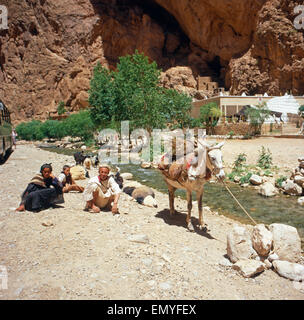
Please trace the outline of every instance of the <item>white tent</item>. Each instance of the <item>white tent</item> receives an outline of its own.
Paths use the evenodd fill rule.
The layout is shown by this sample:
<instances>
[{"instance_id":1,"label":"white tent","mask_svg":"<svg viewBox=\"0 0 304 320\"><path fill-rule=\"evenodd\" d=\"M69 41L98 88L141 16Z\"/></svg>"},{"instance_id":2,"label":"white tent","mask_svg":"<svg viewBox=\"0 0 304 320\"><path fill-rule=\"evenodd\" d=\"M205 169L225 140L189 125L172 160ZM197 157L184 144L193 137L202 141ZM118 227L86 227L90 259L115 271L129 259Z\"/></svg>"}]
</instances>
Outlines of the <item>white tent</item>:
<instances>
[{"instance_id":1,"label":"white tent","mask_svg":"<svg viewBox=\"0 0 304 320\"><path fill-rule=\"evenodd\" d=\"M270 111L278 112L282 113L282 119L285 123L288 119L287 113L294 114L298 114L298 111L300 106L296 99L291 95L289 95L285 94L284 96L271 99L267 102L267 106ZM269 122L273 122L271 121L266 121Z\"/></svg>"}]
</instances>

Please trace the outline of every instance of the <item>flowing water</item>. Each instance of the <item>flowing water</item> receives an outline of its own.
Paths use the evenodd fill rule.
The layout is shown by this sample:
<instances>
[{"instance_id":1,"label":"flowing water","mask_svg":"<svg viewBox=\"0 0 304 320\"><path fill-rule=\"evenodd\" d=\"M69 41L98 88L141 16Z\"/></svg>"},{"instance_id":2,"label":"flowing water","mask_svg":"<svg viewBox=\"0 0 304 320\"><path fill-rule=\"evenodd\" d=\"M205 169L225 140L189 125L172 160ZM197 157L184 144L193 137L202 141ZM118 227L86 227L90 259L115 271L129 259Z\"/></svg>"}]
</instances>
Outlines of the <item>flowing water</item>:
<instances>
[{"instance_id":1,"label":"flowing water","mask_svg":"<svg viewBox=\"0 0 304 320\"><path fill-rule=\"evenodd\" d=\"M234 184L229 184L229 188L243 206L250 214L257 223L271 224L272 223L281 223L290 225L296 227L304 245L304 208L297 204L297 197L291 197L280 194L274 197L268 198L260 196L256 190L252 188L243 188ZM234 200L222 184L218 183L205 183L203 199L203 206L208 206L222 214L230 217L244 223L253 224L250 220ZM167 193L167 188L160 172L155 169L143 169L137 165L129 164L119 164L122 173L129 172L133 174L134 179L161 192ZM77 150L71 150L55 148L49 148L45 150L71 155ZM186 193L182 190L177 190L176 195L186 199ZM195 193L192 198L195 200Z\"/></svg>"}]
</instances>

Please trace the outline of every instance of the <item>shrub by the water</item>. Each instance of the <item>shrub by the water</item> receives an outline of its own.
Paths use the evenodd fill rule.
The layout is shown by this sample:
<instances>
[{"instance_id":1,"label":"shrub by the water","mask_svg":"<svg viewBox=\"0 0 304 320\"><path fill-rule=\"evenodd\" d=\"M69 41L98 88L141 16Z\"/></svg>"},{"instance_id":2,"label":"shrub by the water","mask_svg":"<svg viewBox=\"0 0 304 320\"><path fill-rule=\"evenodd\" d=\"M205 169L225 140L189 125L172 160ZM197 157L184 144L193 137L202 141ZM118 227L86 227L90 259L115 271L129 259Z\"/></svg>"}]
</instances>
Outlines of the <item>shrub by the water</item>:
<instances>
[{"instance_id":1,"label":"shrub by the water","mask_svg":"<svg viewBox=\"0 0 304 320\"><path fill-rule=\"evenodd\" d=\"M88 111L84 110L76 114L71 115L63 121L53 120L49 120L42 122L37 120L33 120L30 122L20 124L16 127L16 131L20 139L29 140L41 140L45 138L51 138L60 139L66 136L79 137L83 139L83 141L92 142L95 128Z\"/></svg>"},{"instance_id":2,"label":"shrub by the water","mask_svg":"<svg viewBox=\"0 0 304 320\"><path fill-rule=\"evenodd\" d=\"M32 121L25 123L20 123L20 124L16 126L16 131L18 135L18 138L21 139L29 141L34 140L41 140L45 137L41 129L42 122L37 120L32 120Z\"/></svg>"}]
</instances>

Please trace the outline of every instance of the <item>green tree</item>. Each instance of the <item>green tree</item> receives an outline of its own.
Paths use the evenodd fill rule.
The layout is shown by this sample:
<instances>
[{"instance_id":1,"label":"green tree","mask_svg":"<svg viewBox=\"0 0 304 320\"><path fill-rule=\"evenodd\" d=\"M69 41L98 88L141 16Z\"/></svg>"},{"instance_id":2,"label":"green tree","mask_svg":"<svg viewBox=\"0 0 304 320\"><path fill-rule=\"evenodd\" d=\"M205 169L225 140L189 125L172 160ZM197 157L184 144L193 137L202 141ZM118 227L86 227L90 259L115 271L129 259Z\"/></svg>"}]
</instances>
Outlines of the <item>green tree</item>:
<instances>
[{"instance_id":1,"label":"green tree","mask_svg":"<svg viewBox=\"0 0 304 320\"><path fill-rule=\"evenodd\" d=\"M270 113L270 111L268 108L266 103L265 102L263 103L258 105L254 108L249 108L245 110L245 115L249 118L250 124L254 129L254 134L256 135L261 134L262 125L264 124L265 120L269 117Z\"/></svg>"},{"instance_id":2,"label":"green tree","mask_svg":"<svg viewBox=\"0 0 304 320\"><path fill-rule=\"evenodd\" d=\"M113 73L105 68L98 62L97 66L94 68L93 77L90 82L89 99L88 101L91 106L90 111L90 115L92 120L95 125L103 125L108 122L112 120L112 115L116 115L116 110L118 109L116 101L116 94L115 85L113 77ZM115 116L113 120L115 121Z\"/></svg>"},{"instance_id":3,"label":"green tree","mask_svg":"<svg viewBox=\"0 0 304 320\"><path fill-rule=\"evenodd\" d=\"M144 128L150 131L154 128L163 128L169 123L177 123L182 126L187 124L190 120L191 98L174 90L163 89L160 85L160 78L161 70L158 69L155 62L150 63L146 55L136 52L132 55L120 57L116 72L111 72L104 68L100 64L95 67L89 93L89 102L92 107L90 111L92 119L96 125L107 125L126 120L130 121L131 130L135 128Z\"/></svg>"},{"instance_id":4,"label":"green tree","mask_svg":"<svg viewBox=\"0 0 304 320\"><path fill-rule=\"evenodd\" d=\"M212 102L205 105L200 108L200 119L206 128L207 134L211 134L213 131L213 129L217 124L222 114L218 106L215 102Z\"/></svg>"}]
</instances>

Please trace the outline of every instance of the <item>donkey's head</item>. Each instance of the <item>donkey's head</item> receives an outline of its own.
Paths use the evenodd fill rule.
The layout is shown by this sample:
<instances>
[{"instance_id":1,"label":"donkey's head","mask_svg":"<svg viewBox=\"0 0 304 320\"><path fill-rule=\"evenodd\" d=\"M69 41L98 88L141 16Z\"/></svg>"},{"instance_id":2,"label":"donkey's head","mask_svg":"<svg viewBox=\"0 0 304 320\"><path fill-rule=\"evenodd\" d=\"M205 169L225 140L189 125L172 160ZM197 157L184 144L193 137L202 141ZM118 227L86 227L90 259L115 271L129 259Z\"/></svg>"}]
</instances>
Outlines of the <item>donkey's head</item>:
<instances>
[{"instance_id":1,"label":"donkey's head","mask_svg":"<svg viewBox=\"0 0 304 320\"><path fill-rule=\"evenodd\" d=\"M224 179L225 175L225 173L223 169L222 152L221 149L224 144L224 142L222 142L212 147L207 145L207 148L208 156L213 168L212 172L216 175L217 178L221 180Z\"/></svg>"}]
</instances>

